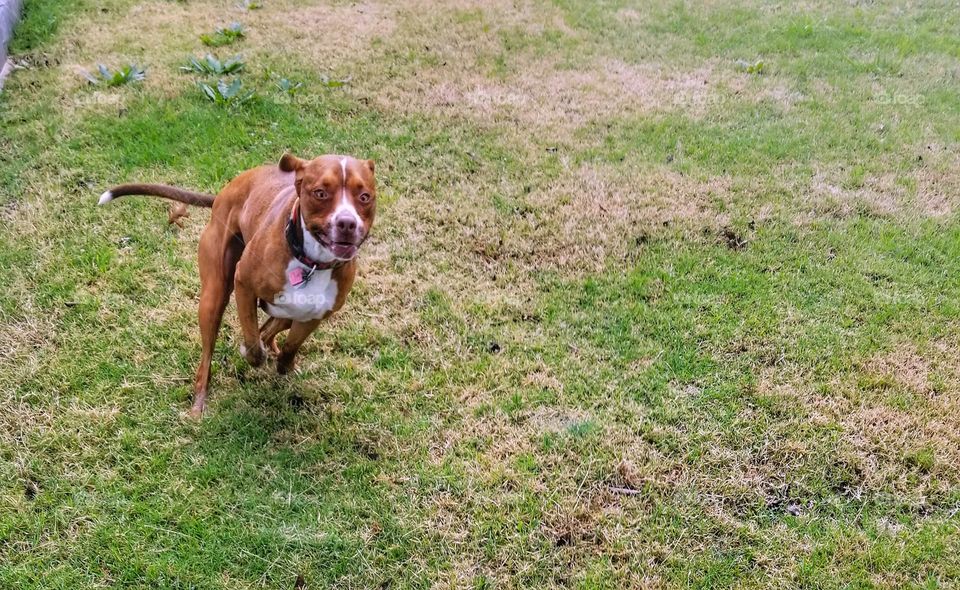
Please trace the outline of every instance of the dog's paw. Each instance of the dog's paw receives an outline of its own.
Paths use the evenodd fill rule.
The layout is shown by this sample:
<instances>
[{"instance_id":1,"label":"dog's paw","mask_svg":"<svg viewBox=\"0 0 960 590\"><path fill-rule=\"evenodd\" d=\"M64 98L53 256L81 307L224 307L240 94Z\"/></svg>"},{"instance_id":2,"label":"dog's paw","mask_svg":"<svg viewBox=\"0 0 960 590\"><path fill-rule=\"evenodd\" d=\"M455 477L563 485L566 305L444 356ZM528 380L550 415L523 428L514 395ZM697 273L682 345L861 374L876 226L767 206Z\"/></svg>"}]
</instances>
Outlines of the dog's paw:
<instances>
[{"instance_id":1,"label":"dog's paw","mask_svg":"<svg viewBox=\"0 0 960 590\"><path fill-rule=\"evenodd\" d=\"M202 400L194 403L187 415L190 419L195 420L201 420L206 409L206 404Z\"/></svg>"},{"instance_id":2,"label":"dog's paw","mask_svg":"<svg viewBox=\"0 0 960 590\"><path fill-rule=\"evenodd\" d=\"M194 398L192 406L187 415L188 419L197 420L201 419L206 409L206 404L207 392L205 386L194 392Z\"/></svg>"},{"instance_id":3,"label":"dog's paw","mask_svg":"<svg viewBox=\"0 0 960 590\"><path fill-rule=\"evenodd\" d=\"M281 375L285 375L293 372L296 368L296 362L295 355L286 355L282 353L277 357L277 372Z\"/></svg>"},{"instance_id":4,"label":"dog's paw","mask_svg":"<svg viewBox=\"0 0 960 590\"><path fill-rule=\"evenodd\" d=\"M262 365L266 357L266 350L262 343L259 340L256 347L249 348L244 345L241 345L240 350L241 354L251 366L256 367Z\"/></svg>"},{"instance_id":5,"label":"dog's paw","mask_svg":"<svg viewBox=\"0 0 960 590\"><path fill-rule=\"evenodd\" d=\"M277 343L275 339L272 339L264 344L269 355L275 358L280 355L281 350Z\"/></svg>"}]
</instances>

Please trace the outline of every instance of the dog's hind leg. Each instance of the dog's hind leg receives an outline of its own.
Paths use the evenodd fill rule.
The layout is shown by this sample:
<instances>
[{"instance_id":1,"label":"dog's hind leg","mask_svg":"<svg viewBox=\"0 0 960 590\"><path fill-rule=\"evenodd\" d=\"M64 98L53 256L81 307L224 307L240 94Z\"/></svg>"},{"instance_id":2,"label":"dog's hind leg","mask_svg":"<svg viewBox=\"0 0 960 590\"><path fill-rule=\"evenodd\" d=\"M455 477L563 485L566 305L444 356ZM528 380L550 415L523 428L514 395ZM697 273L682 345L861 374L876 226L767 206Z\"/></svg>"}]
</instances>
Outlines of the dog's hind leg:
<instances>
[{"instance_id":1,"label":"dog's hind leg","mask_svg":"<svg viewBox=\"0 0 960 590\"><path fill-rule=\"evenodd\" d=\"M276 338L279 333L290 328L292 320L288 319L271 317L260 327L260 335L263 342L269 353L275 356L279 355L280 350L276 342Z\"/></svg>"},{"instance_id":2,"label":"dog's hind leg","mask_svg":"<svg viewBox=\"0 0 960 590\"><path fill-rule=\"evenodd\" d=\"M210 224L204 231L200 241L198 263L201 282L199 313L199 322L202 344L202 351L200 363L197 369L194 386L194 401L190 414L199 419L205 408L211 372L211 364L217 336L222 320L223 314L233 288L236 265L243 251L243 242L236 236L227 235L224 228Z\"/></svg>"}]
</instances>

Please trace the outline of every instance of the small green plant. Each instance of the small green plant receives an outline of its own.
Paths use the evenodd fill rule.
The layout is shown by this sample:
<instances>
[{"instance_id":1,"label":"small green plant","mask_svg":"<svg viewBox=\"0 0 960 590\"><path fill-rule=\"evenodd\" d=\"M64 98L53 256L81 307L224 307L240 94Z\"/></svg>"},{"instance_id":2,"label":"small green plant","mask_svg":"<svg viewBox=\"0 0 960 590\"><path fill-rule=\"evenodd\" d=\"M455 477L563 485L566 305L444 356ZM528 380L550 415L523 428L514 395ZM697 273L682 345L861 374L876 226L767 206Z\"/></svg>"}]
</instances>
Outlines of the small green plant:
<instances>
[{"instance_id":1,"label":"small green plant","mask_svg":"<svg viewBox=\"0 0 960 590\"><path fill-rule=\"evenodd\" d=\"M215 32L211 34L204 34L200 35L200 40L206 45L212 47L217 47L231 44L246 36L242 23L237 22L233 22L229 26L217 28Z\"/></svg>"},{"instance_id":2,"label":"small green plant","mask_svg":"<svg viewBox=\"0 0 960 590\"><path fill-rule=\"evenodd\" d=\"M98 64L98 75L88 72L84 73L86 78L91 84L97 84L104 83L110 87L115 87L141 81L145 79L145 69L133 64L126 65L116 71L112 71L103 64Z\"/></svg>"},{"instance_id":3,"label":"small green plant","mask_svg":"<svg viewBox=\"0 0 960 590\"><path fill-rule=\"evenodd\" d=\"M242 81L236 78L230 85L221 79L214 86L204 83L198 84L204 96L215 104L223 106L239 106L254 97L255 91L245 91L242 86Z\"/></svg>"},{"instance_id":4,"label":"small green plant","mask_svg":"<svg viewBox=\"0 0 960 590\"><path fill-rule=\"evenodd\" d=\"M336 79L322 74L321 79L321 84L328 88L336 88L341 87L347 84L352 80L352 75L342 79Z\"/></svg>"},{"instance_id":5,"label":"small green plant","mask_svg":"<svg viewBox=\"0 0 960 590\"><path fill-rule=\"evenodd\" d=\"M282 78L275 83L276 86L279 91L291 97L295 96L303 86L303 82L293 82L286 78Z\"/></svg>"},{"instance_id":6,"label":"small green plant","mask_svg":"<svg viewBox=\"0 0 960 590\"><path fill-rule=\"evenodd\" d=\"M208 54L201 60L191 56L186 64L180 67L180 71L220 76L235 74L240 72L245 68L245 63L239 55L222 62L211 54Z\"/></svg>"},{"instance_id":7,"label":"small green plant","mask_svg":"<svg viewBox=\"0 0 960 590\"><path fill-rule=\"evenodd\" d=\"M745 60L739 60L736 62L739 70L746 73L750 74L763 75L766 71L766 67L763 61L761 60L751 63Z\"/></svg>"},{"instance_id":8,"label":"small green plant","mask_svg":"<svg viewBox=\"0 0 960 590\"><path fill-rule=\"evenodd\" d=\"M243 10L255 10L263 8L263 2L260 0L243 0L237 4L237 7Z\"/></svg>"}]
</instances>

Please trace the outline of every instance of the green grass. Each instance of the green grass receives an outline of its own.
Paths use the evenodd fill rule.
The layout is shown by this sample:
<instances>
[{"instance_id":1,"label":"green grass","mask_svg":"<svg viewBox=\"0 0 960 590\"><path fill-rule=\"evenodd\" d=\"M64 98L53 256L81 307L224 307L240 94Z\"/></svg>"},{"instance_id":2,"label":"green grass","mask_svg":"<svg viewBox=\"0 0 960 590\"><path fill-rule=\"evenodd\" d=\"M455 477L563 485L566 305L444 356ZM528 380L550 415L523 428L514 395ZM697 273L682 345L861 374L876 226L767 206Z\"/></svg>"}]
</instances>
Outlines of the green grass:
<instances>
[{"instance_id":1,"label":"green grass","mask_svg":"<svg viewBox=\"0 0 960 590\"><path fill-rule=\"evenodd\" d=\"M30 1L11 51L29 66L13 73L0 102L0 588L291 588L300 573L312 588L949 587L960 577L960 368L959 100L951 67L960 52L958 13L936 5L810 3L803 8L728 3L644 5L573 0L424 7L387 1L364 4L272 1L251 12L228 3L115 0L104 6ZM307 342L298 372L285 378L243 363L232 305L215 354L210 410L199 424L185 419L198 355L196 246L207 212L193 211L183 230L166 224L166 205L146 198L93 207L104 186L137 179L216 191L240 171L277 159L288 149L300 156L347 152L378 161L379 216L348 305ZM242 81L257 96L229 109L209 103L179 66L204 49L198 36L234 19L244 24ZM141 85L88 87L77 71L99 64L142 63L150 73ZM281 78L304 82L295 98L275 90ZM159 25L130 34L130 22L163 17ZM763 73L746 73L738 62L760 62ZM297 35L299 22L326 35Z\"/></svg>"},{"instance_id":2,"label":"green grass","mask_svg":"<svg viewBox=\"0 0 960 590\"><path fill-rule=\"evenodd\" d=\"M27 52L41 49L57 32L63 21L69 18L74 11L86 6L80 1L66 4L53 0L28 0L22 3L20 19L16 29L16 34L10 46L11 53Z\"/></svg>"}]
</instances>

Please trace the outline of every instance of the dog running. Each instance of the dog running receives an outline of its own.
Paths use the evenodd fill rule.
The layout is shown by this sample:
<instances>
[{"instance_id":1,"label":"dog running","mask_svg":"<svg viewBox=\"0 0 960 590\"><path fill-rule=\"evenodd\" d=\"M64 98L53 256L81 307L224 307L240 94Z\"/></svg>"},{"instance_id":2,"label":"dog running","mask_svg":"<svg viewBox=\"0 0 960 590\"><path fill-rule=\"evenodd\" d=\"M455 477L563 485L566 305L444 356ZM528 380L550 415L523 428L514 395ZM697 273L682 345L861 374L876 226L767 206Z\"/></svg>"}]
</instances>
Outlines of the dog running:
<instances>
[{"instance_id":1,"label":"dog running","mask_svg":"<svg viewBox=\"0 0 960 590\"><path fill-rule=\"evenodd\" d=\"M199 313L202 351L194 383L194 397L190 415L199 418L205 410L215 343L229 297L233 292L243 337L241 353L252 366L262 365L268 352L276 356L277 371L283 375L295 368L295 357L300 347L321 321L342 308L356 276L358 250L369 236L376 210L375 162L338 155L324 155L308 161L286 153L277 165L265 165L243 172L227 184L216 196L158 184L123 184L101 194L99 206L128 195L157 196L188 205L212 208L212 213L199 241L198 262L201 283ZM277 335L289 329L281 349L276 343ZM269 316L261 326L258 321L258 306Z\"/></svg>"}]
</instances>

